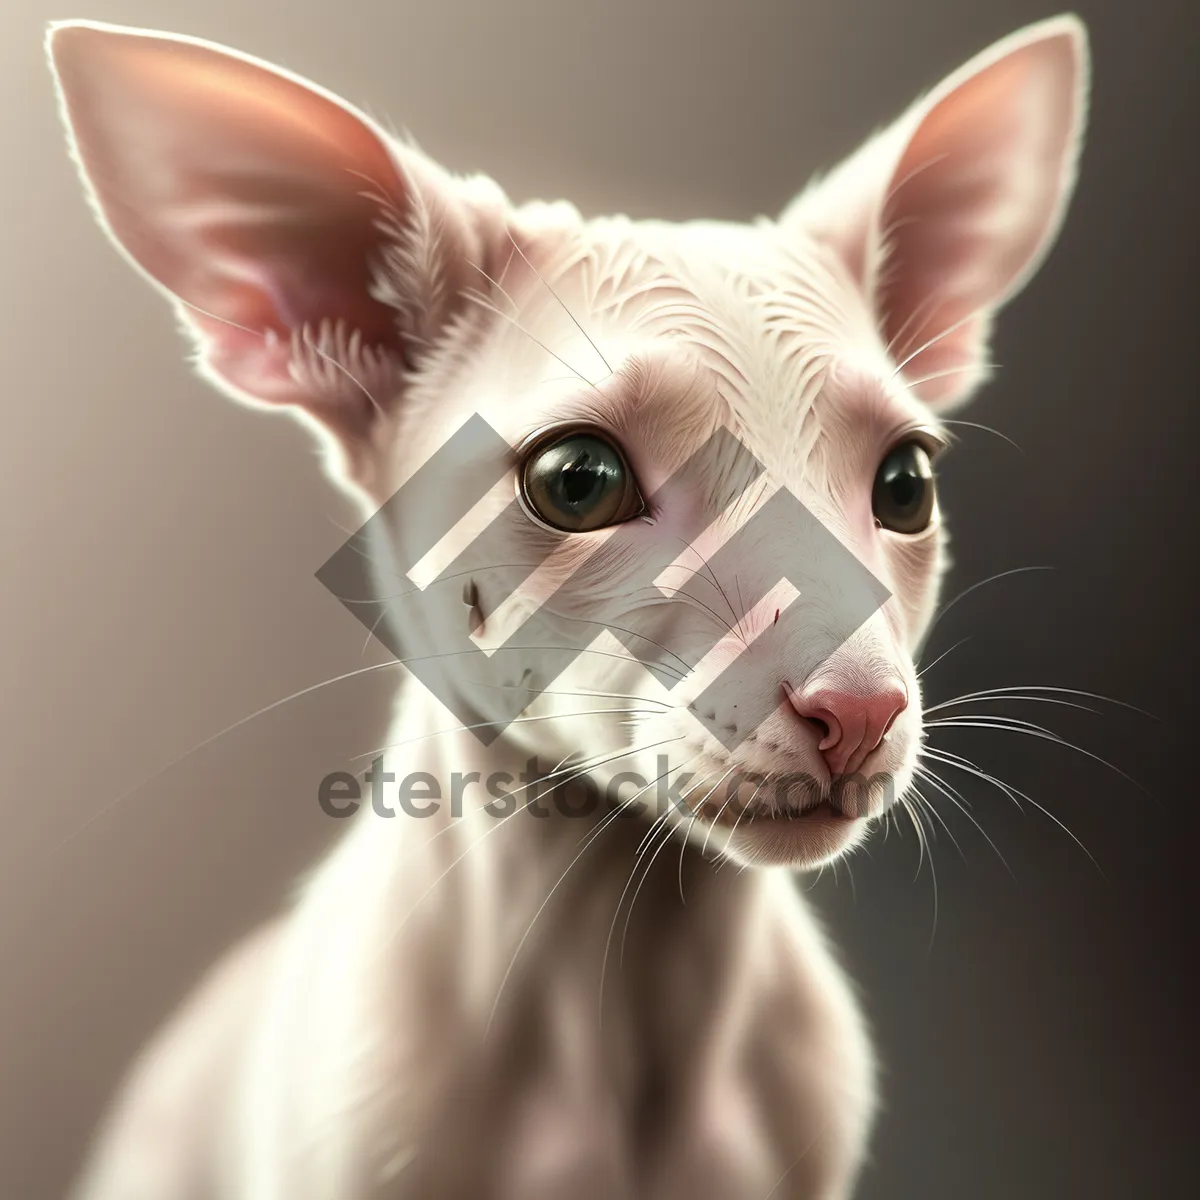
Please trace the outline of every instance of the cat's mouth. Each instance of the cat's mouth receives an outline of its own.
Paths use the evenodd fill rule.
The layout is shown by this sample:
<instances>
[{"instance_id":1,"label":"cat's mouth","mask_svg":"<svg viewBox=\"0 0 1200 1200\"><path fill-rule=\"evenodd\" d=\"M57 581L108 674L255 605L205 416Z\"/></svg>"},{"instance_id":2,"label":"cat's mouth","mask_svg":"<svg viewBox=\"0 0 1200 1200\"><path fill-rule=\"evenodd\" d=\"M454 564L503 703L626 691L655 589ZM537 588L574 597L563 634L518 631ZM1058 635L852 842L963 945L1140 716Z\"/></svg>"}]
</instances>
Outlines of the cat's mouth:
<instances>
[{"instance_id":1,"label":"cat's mouth","mask_svg":"<svg viewBox=\"0 0 1200 1200\"><path fill-rule=\"evenodd\" d=\"M696 812L702 819L720 827L744 829L748 826L760 822L783 823L798 825L831 827L851 825L863 817L848 810L848 806L836 798L827 798L799 807L779 807L769 804L749 803L738 805L728 802L718 803L708 799L698 807Z\"/></svg>"},{"instance_id":2,"label":"cat's mouth","mask_svg":"<svg viewBox=\"0 0 1200 1200\"><path fill-rule=\"evenodd\" d=\"M716 833L722 852L743 865L751 863L805 869L836 859L865 835L870 811L840 797L833 791L815 795L803 803L789 804L748 798L741 804L707 799L695 809L698 817L709 825L703 844L707 847L709 834Z\"/></svg>"}]
</instances>

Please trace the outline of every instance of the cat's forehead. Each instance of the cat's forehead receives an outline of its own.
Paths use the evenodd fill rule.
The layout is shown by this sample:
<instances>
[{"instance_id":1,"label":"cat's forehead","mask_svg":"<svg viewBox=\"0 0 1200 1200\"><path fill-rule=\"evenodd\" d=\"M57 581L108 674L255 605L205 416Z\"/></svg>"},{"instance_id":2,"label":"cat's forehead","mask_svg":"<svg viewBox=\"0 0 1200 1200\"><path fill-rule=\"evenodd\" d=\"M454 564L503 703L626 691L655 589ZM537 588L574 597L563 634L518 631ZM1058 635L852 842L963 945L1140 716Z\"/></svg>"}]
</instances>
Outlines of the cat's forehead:
<instances>
[{"instance_id":1,"label":"cat's forehead","mask_svg":"<svg viewBox=\"0 0 1200 1200\"><path fill-rule=\"evenodd\" d=\"M531 426L599 410L614 424L652 435L659 448L679 454L717 424L727 425L770 470L784 474L815 456L827 466L853 452L857 443L875 444L889 426L928 420L928 414L899 381L866 297L835 256L801 231L764 220L753 224L639 222L616 217L583 222L570 209L539 212L528 235L518 232L503 275L515 315L503 332L515 385L532 398ZM529 388L530 371L538 376L538 386Z\"/></svg>"},{"instance_id":2,"label":"cat's forehead","mask_svg":"<svg viewBox=\"0 0 1200 1200\"><path fill-rule=\"evenodd\" d=\"M532 236L533 257L541 259L537 283L571 291L592 320L667 336L691 336L738 359L752 348L736 346L755 332L786 336L813 353L848 349L858 354L880 350L869 302L834 253L800 228L762 219L752 223L636 221L616 216L576 222L560 216ZM544 211L559 213L558 206L545 206Z\"/></svg>"}]
</instances>

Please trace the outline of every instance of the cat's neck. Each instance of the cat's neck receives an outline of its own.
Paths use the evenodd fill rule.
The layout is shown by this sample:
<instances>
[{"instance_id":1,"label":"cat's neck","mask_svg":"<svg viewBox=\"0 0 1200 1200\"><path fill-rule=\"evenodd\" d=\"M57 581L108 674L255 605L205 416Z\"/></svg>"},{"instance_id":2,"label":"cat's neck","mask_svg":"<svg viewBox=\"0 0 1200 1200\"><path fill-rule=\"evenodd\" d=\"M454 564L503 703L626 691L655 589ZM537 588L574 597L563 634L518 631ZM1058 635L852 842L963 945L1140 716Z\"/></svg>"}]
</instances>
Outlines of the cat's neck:
<instances>
[{"instance_id":1,"label":"cat's neck","mask_svg":"<svg viewBox=\"0 0 1200 1200\"><path fill-rule=\"evenodd\" d=\"M455 982L490 1014L502 1002L516 1002L523 982L570 969L585 992L629 1012L640 1007L651 1023L664 973L706 976L708 1004L720 1005L723 979L733 986L741 960L756 946L755 930L774 893L772 873L725 866L644 815L616 815L610 806L591 803L581 783L561 776L551 802L548 783L539 788L540 805L530 803L528 754L501 739L485 747L471 731L455 727L441 708L410 694L399 707L377 773L385 802L397 815L385 818L373 809L367 783L353 831L334 858L329 894L356 895L356 911L366 912L375 943L386 941L411 969L429 961L443 963L451 947L462 968ZM494 813L484 809L487 781L507 776L517 801ZM428 808L421 815L400 811L398 793L407 786L413 810ZM429 798L434 789L441 800L435 808Z\"/></svg>"}]
</instances>

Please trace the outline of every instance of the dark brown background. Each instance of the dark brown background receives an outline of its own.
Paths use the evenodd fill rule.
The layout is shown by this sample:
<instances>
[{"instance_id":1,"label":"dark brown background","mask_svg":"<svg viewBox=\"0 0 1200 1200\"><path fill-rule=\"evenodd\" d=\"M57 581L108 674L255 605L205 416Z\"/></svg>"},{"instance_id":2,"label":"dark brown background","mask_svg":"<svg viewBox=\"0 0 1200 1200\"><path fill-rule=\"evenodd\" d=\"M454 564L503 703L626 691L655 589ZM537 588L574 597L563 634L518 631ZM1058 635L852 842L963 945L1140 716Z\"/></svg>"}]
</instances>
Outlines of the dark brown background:
<instances>
[{"instance_id":1,"label":"dark brown background","mask_svg":"<svg viewBox=\"0 0 1200 1200\"><path fill-rule=\"evenodd\" d=\"M491 171L517 199L568 194L587 212L744 217L776 210L805 179L990 40L1051 11L1035 0L960 5L952 0L609 3L346 0L97 3L83 11L9 0L0 16L0 348L3 358L0 796L0 1197L58 1198L118 1070L203 966L268 907L334 831L315 803L316 780L379 741L387 672L322 688L176 761L200 740L285 694L374 660L358 627L312 577L352 516L319 477L307 435L287 422L234 409L189 376L167 311L99 238L65 157L40 44L45 19L76 14L202 35L280 61L396 121L454 169ZM1014 566L1054 566L990 583L958 604L936 635L934 652L971 637L929 674L931 699L1004 683L1061 683L1103 692L1155 711L1158 723L1115 708L1101 717L1033 705L1028 710L1135 775L1155 798L1070 750L1008 734L948 735L1049 808L1091 849L1103 874L1054 823L980 787L966 790L1013 875L966 820L941 805L966 859L942 836L934 850L940 912L932 939L933 883L911 836L881 842L817 888L864 991L886 1063L886 1108L861 1196L875 1200L1116 1198L1192 1195L1197 1053L1192 974L1196 689L1193 598L1196 418L1196 9L1188 0L1084 1L1095 44L1094 114L1077 200L1056 253L999 330L1000 376L966 418L997 426L1023 449L970 429L943 471L957 558L953 590ZM161 769L154 780L114 808L113 799Z\"/></svg>"}]
</instances>

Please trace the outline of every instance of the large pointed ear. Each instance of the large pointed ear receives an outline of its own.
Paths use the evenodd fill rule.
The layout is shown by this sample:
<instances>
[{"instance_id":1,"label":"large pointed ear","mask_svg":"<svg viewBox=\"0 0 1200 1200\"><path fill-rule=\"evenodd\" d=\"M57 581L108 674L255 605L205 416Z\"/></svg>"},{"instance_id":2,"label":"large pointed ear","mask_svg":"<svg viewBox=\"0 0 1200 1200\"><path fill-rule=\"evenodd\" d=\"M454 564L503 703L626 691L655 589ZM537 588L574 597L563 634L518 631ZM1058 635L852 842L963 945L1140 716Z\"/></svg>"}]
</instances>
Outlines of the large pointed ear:
<instances>
[{"instance_id":1,"label":"large pointed ear","mask_svg":"<svg viewBox=\"0 0 1200 1200\"><path fill-rule=\"evenodd\" d=\"M781 220L796 222L837 250L871 301L883 337L914 391L930 405L945 406L964 400L986 376L989 332L995 311L1024 285L1054 241L1072 190L1085 117L1088 59L1085 28L1075 16L1064 15L1032 25L997 43L954 74L824 179L817 182L793 202Z\"/></svg>"},{"instance_id":2,"label":"large pointed ear","mask_svg":"<svg viewBox=\"0 0 1200 1200\"><path fill-rule=\"evenodd\" d=\"M456 314L463 289L480 283L473 263L488 271L488 229L496 227L501 198L496 188L494 209L475 202L482 192L448 176L416 151L397 144L364 116L330 94L262 62L202 41L74 21L52 26L47 45L75 155L101 223L135 266L167 295L198 339L201 371L237 398L251 402L300 406L348 448L369 439L373 423L398 397L414 361L439 340Z\"/></svg>"}]
</instances>

